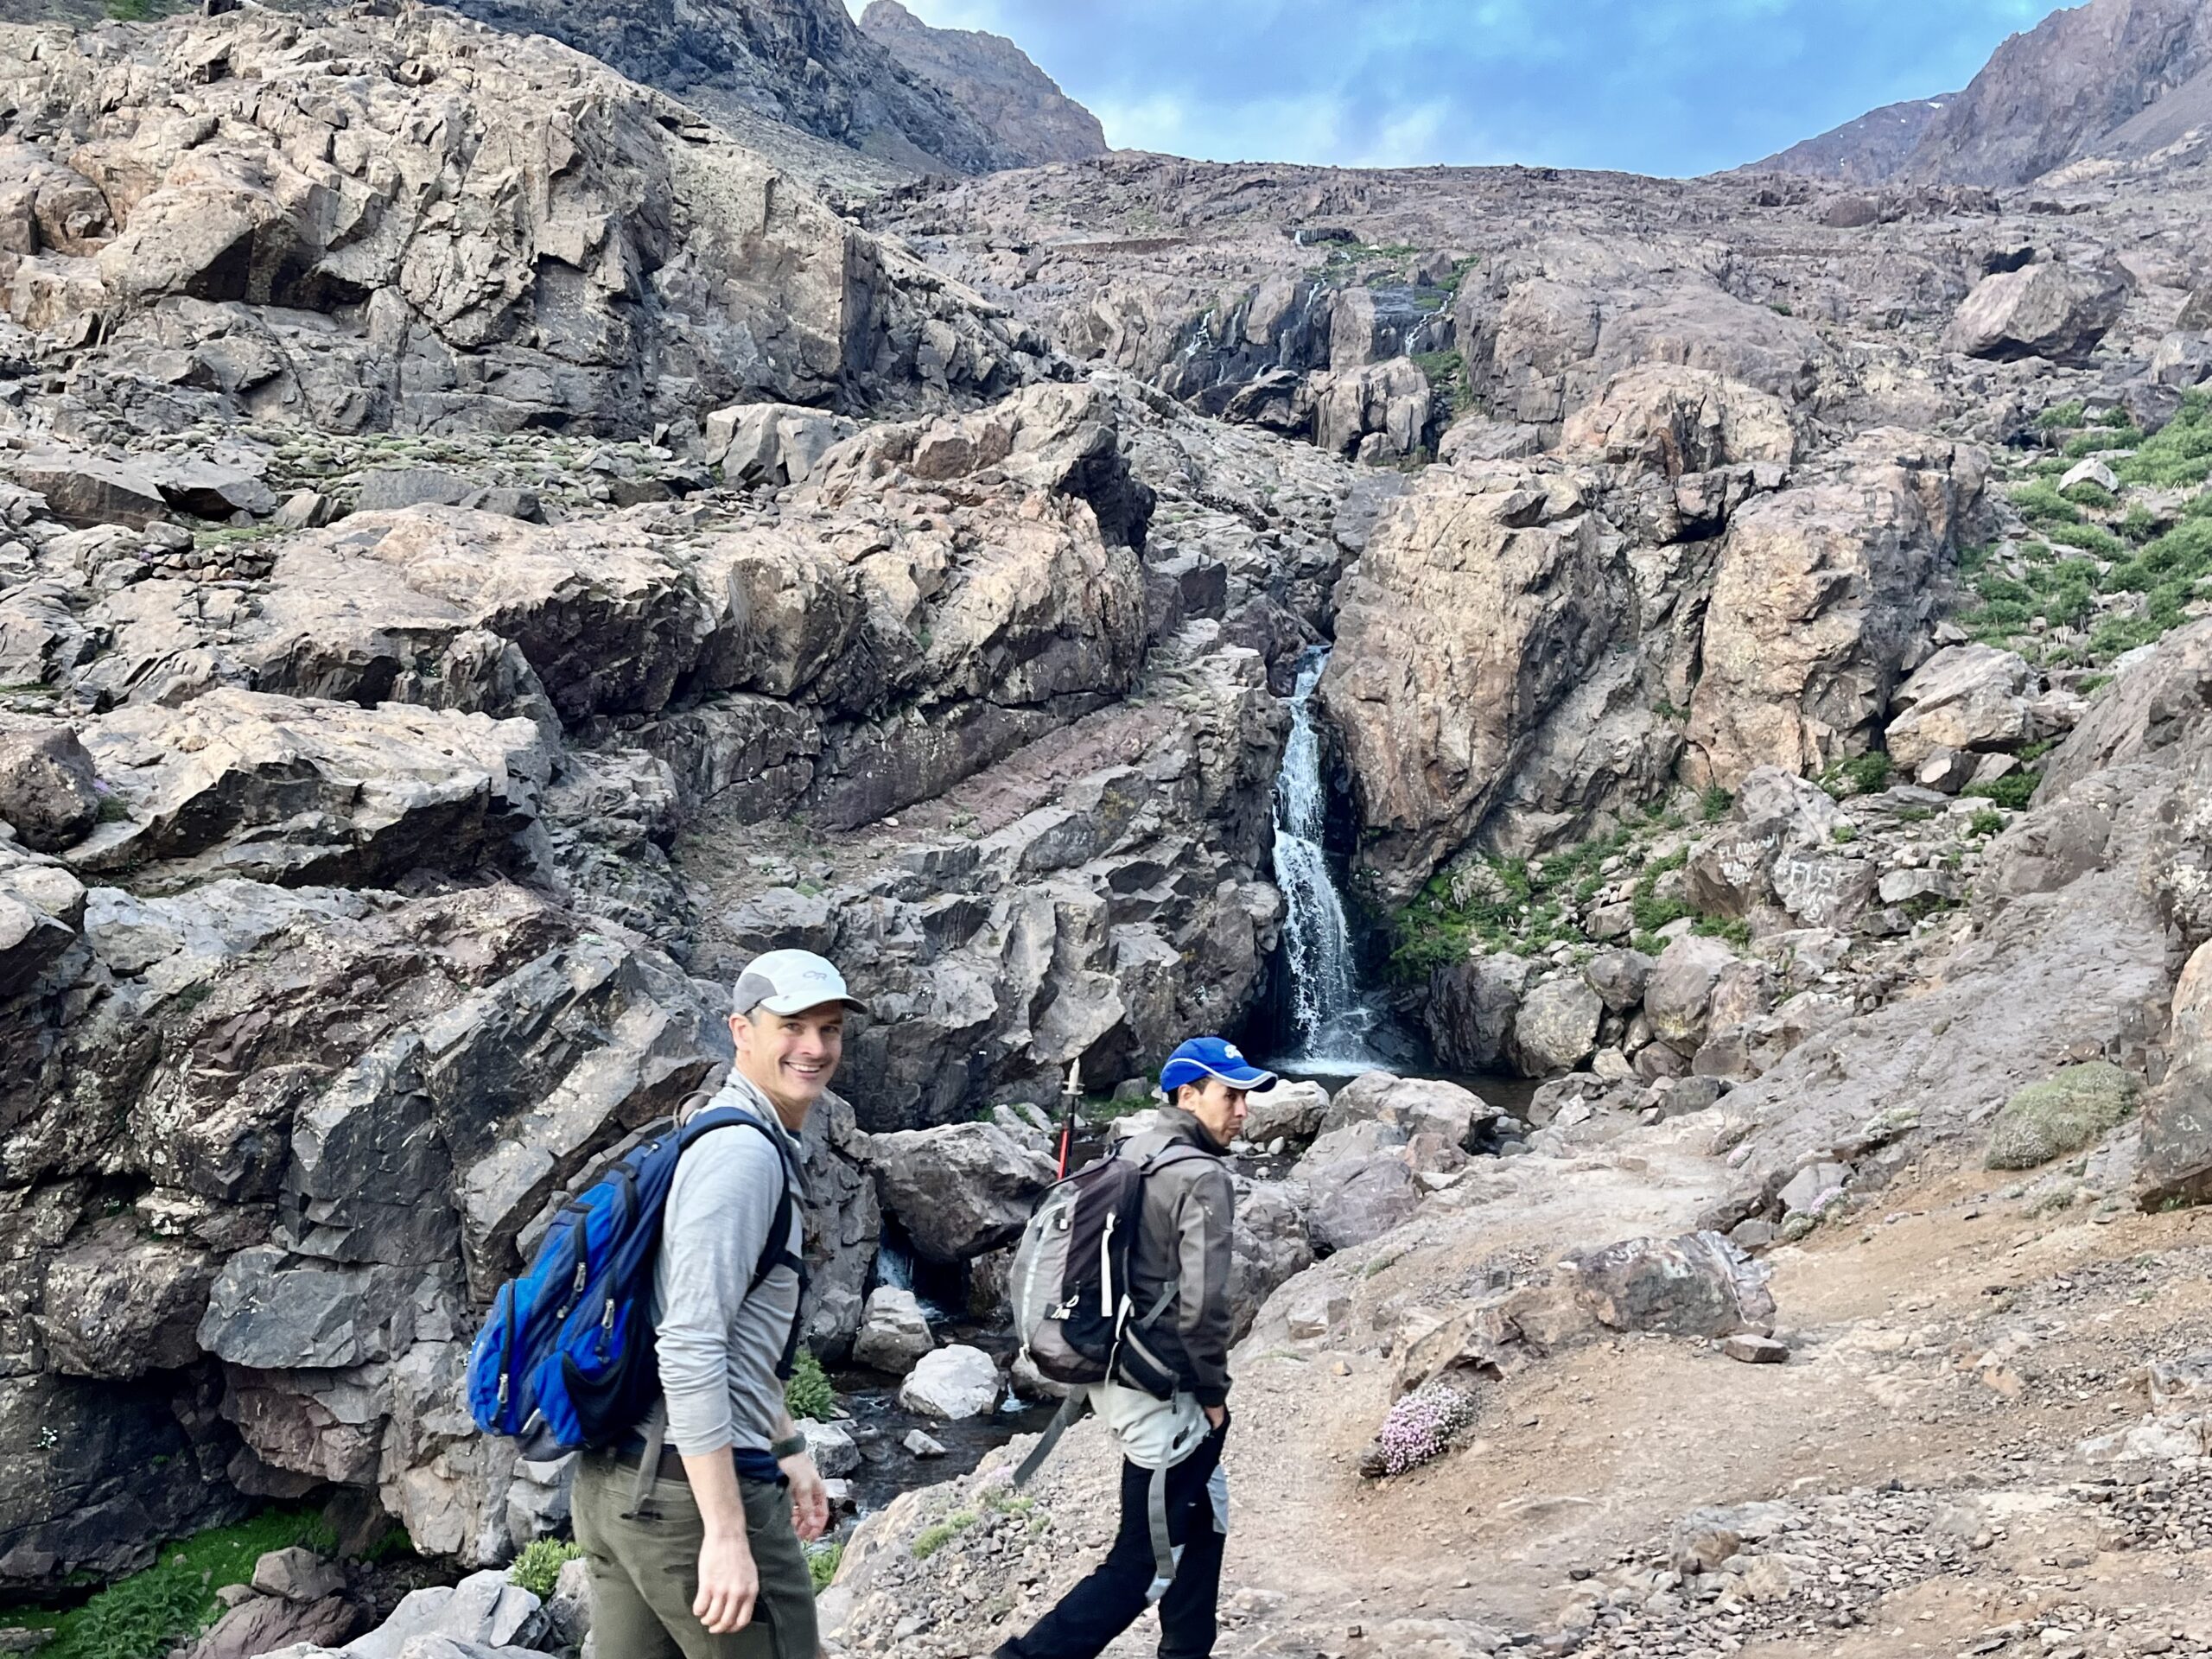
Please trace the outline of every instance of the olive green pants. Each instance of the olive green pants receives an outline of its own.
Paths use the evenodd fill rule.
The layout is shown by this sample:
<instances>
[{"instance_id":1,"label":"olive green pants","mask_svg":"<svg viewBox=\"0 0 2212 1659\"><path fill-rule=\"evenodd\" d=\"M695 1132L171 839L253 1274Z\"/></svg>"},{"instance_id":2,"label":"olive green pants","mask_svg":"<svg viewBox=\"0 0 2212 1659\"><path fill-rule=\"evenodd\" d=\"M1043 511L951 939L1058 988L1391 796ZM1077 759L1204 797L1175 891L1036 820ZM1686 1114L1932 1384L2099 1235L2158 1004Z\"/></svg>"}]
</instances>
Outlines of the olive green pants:
<instances>
[{"instance_id":1,"label":"olive green pants","mask_svg":"<svg viewBox=\"0 0 2212 1659\"><path fill-rule=\"evenodd\" d=\"M586 1555L592 1583L594 1649L601 1659L817 1659L818 1643L812 1585L804 1551L792 1525L789 1491L779 1484L743 1479L740 1487L760 1590L750 1623L733 1634L710 1635L692 1612L703 1526L690 1487L681 1480L661 1478L647 1510L629 1518L636 1487L637 1464L601 1453L587 1453L579 1467L571 1499L575 1536Z\"/></svg>"}]
</instances>

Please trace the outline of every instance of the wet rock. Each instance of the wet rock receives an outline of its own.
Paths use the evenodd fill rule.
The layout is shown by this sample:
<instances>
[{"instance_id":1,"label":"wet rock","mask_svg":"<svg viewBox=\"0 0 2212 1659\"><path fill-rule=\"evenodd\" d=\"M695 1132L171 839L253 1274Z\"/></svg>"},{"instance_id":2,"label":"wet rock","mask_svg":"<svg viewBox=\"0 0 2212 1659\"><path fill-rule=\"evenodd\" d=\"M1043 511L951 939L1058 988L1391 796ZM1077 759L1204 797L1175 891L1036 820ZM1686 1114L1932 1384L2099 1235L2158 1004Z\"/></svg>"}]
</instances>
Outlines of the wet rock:
<instances>
[{"instance_id":1,"label":"wet rock","mask_svg":"<svg viewBox=\"0 0 2212 1659\"><path fill-rule=\"evenodd\" d=\"M929 1460L946 1456L946 1447L922 1429L916 1428L909 1431L901 1442L902 1446L917 1460Z\"/></svg>"},{"instance_id":2,"label":"wet rock","mask_svg":"<svg viewBox=\"0 0 2212 1659\"><path fill-rule=\"evenodd\" d=\"M92 758L71 728L57 726L41 728L0 731L0 817L15 828L22 844L41 852L55 852L80 840L99 821L102 801Z\"/></svg>"},{"instance_id":3,"label":"wet rock","mask_svg":"<svg viewBox=\"0 0 2212 1659\"><path fill-rule=\"evenodd\" d=\"M1002 1388L998 1371L989 1357L976 1348L955 1344L925 1356L906 1378L898 1395L901 1408L944 1421L960 1421L988 1413L995 1408Z\"/></svg>"},{"instance_id":4,"label":"wet rock","mask_svg":"<svg viewBox=\"0 0 2212 1659\"><path fill-rule=\"evenodd\" d=\"M902 1376L934 1348L934 1339L913 1292L885 1285L870 1293L862 1320L851 1352L855 1364Z\"/></svg>"},{"instance_id":5,"label":"wet rock","mask_svg":"<svg viewBox=\"0 0 2212 1659\"><path fill-rule=\"evenodd\" d=\"M1492 953L1439 969L1433 975L1423 1016L1440 1063L1456 1071L1475 1073L1496 1070L1504 1055L1518 1015L1522 997L1535 965L1522 957Z\"/></svg>"},{"instance_id":6,"label":"wet rock","mask_svg":"<svg viewBox=\"0 0 2212 1659\"><path fill-rule=\"evenodd\" d=\"M1968 356L2007 362L2033 357L2066 365L2084 365L2120 316L2129 294L2129 283L2115 275L2044 262L1985 277L1960 305L1946 337L1947 346Z\"/></svg>"},{"instance_id":7,"label":"wet rock","mask_svg":"<svg viewBox=\"0 0 2212 1659\"><path fill-rule=\"evenodd\" d=\"M1766 1271L1719 1234L1701 1231L1668 1240L1636 1239L1568 1258L1575 1296L1601 1323L1619 1330L1656 1331L1680 1336L1725 1337L1772 1318L1773 1302L1764 1287Z\"/></svg>"},{"instance_id":8,"label":"wet rock","mask_svg":"<svg viewBox=\"0 0 2212 1659\"><path fill-rule=\"evenodd\" d=\"M995 1123L961 1123L874 1135L868 1155L883 1209L905 1227L918 1254L947 1263L966 1260L1014 1242L1056 1171L1051 1160Z\"/></svg>"},{"instance_id":9,"label":"wet rock","mask_svg":"<svg viewBox=\"0 0 2212 1659\"><path fill-rule=\"evenodd\" d=\"M839 1478L851 1474L861 1465L861 1453L852 1435L840 1425L803 1419L795 1427L807 1442L807 1450L820 1473L826 1478Z\"/></svg>"}]
</instances>

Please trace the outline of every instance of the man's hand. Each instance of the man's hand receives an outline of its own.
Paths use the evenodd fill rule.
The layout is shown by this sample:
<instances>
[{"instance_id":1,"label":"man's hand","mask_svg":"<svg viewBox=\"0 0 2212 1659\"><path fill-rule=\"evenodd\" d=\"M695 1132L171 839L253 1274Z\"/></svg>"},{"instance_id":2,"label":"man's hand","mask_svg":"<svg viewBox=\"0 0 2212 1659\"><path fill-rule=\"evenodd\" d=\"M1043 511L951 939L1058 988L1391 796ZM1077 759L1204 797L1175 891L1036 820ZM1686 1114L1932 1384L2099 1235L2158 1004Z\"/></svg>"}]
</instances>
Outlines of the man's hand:
<instances>
[{"instance_id":1,"label":"man's hand","mask_svg":"<svg viewBox=\"0 0 2212 1659\"><path fill-rule=\"evenodd\" d=\"M790 1483L794 1529L802 1541L811 1541L823 1535L829 1522L829 1503L825 1484L810 1454L799 1453L780 1460L779 1465Z\"/></svg>"},{"instance_id":2,"label":"man's hand","mask_svg":"<svg viewBox=\"0 0 2212 1659\"><path fill-rule=\"evenodd\" d=\"M702 1541L698 1561L698 1592L691 1606L695 1616L709 1633L721 1636L743 1629L751 1620L759 1591L759 1575L742 1525L734 1532L709 1532Z\"/></svg>"},{"instance_id":3,"label":"man's hand","mask_svg":"<svg viewBox=\"0 0 2212 1659\"><path fill-rule=\"evenodd\" d=\"M1228 1414L1225 1407L1209 1407L1204 1408L1206 1420L1212 1429L1219 1431L1228 1421Z\"/></svg>"}]
</instances>

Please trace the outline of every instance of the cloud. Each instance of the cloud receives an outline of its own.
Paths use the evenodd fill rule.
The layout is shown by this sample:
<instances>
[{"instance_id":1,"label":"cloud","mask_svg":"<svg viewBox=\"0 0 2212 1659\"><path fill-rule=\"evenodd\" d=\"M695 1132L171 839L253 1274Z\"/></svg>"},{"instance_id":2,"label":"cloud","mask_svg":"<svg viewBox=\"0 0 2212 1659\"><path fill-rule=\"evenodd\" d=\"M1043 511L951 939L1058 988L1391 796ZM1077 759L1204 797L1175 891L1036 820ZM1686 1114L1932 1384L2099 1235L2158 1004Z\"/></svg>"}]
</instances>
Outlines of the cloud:
<instances>
[{"instance_id":1,"label":"cloud","mask_svg":"<svg viewBox=\"0 0 2212 1659\"><path fill-rule=\"evenodd\" d=\"M938 26L982 29L1012 37L1101 118L1113 143L1222 160L1277 160L1348 165L1524 162L1688 175L1749 162L1884 104L1959 89L2007 34L2031 26L2051 8L2047 0L905 0L910 10Z\"/></svg>"}]
</instances>

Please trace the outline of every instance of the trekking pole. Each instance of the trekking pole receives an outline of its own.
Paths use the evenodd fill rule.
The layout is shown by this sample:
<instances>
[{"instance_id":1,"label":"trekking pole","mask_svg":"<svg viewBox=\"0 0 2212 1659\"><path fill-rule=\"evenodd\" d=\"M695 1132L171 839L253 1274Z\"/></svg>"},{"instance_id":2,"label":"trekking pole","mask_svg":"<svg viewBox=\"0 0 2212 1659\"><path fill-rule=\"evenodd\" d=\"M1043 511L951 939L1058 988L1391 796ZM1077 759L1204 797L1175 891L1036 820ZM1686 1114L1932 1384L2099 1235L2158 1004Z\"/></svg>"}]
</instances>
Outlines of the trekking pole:
<instances>
[{"instance_id":1,"label":"trekking pole","mask_svg":"<svg viewBox=\"0 0 2212 1659\"><path fill-rule=\"evenodd\" d=\"M1064 1110L1058 1155L1058 1179L1065 1179L1067 1174L1081 1097L1080 1077L1080 1056L1071 1060L1062 1090Z\"/></svg>"}]
</instances>

